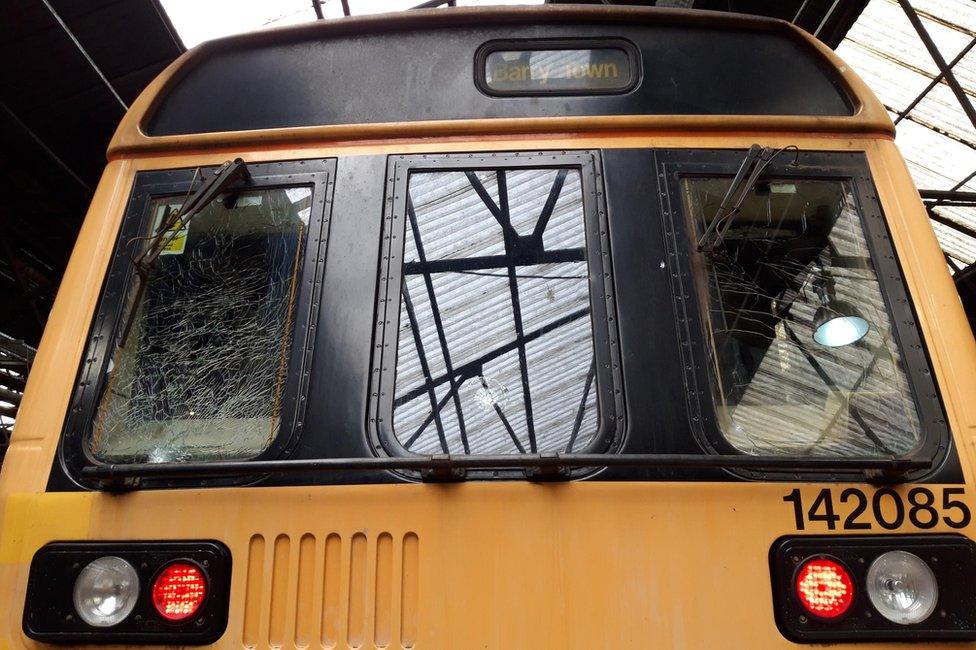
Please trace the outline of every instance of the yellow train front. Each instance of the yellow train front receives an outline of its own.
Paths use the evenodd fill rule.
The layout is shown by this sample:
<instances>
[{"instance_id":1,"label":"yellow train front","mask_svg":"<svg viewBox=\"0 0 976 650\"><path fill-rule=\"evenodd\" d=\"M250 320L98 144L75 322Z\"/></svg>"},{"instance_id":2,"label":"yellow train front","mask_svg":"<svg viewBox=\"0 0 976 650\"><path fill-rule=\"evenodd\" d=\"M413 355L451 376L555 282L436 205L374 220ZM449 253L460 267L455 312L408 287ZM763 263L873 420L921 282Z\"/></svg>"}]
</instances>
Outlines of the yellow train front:
<instances>
[{"instance_id":1,"label":"yellow train front","mask_svg":"<svg viewBox=\"0 0 976 650\"><path fill-rule=\"evenodd\" d=\"M37 648L42 644L215 645L241 648L778 648L796 644L959 645L976 641L976 548L972 540L976 347L929 222L893 140L893 126L876 98L828 49L784 22L640 8L544 8L429 11L327 22L205 43L180 58L141 95L120 126L41 343L0 480L0 646Z\"/></svg>"}]
</instances>

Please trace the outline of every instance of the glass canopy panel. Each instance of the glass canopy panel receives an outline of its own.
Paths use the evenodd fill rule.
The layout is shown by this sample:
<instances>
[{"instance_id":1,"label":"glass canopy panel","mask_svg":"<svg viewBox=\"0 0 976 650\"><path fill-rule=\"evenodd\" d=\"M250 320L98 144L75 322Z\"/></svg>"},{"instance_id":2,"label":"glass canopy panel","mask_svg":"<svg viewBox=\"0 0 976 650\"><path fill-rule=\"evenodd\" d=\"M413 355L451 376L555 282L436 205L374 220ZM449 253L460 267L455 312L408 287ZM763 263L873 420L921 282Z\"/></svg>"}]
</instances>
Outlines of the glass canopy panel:
<instances>
[{"instance_id":1,"label":"glass canopy panel","mask_svg":"<svg viewBox=\"0 0 976 650\"><path fill-rule=\"evenodd\" d=\"M746 453L802 456L902 456L918 446L922 436L917 412L849 182L828 180L793 180L759 183L737 213L724 217L725 234L696 255L698 283L705 304L713 398L720 428L731 445ZM699 235L707 231L730 184L729 178L689 178L682 180L682 199Z\"/></svg>"},{"instance_id":2,"label":"glass canopy panel","mask_svg":"<svg viewBox=\"0 0 976 650\"><path fill-rule=\"evenodd\" d=\"M419 453L502 454L553 451L580 451L590 443L598 429L581 174L576 169L511 169L412 173L409 183L393 421L396 438L405 449Z\"/></svg>"},{"instance_id":3,"label":"glass canopy panel","mask_svg":"<svg viewBox=\"0 0 976 650\"><path fill-rule=\"evenodd\" d=\"M311 204L311 188L299 187L240 193L230 207L216 200L184 225L167 232L165 246L151 268L128 333L110 363L107 385L99 404L89 444L93 454L101 460L119 462L167 462L254 457L267 448L278 434L281 420L281 405L291 343L300 269ZM181 198L154 200L150 207L152 233L181 203ZM134 289L130 301L140 295Z\"/></svg>"}]
</instances>

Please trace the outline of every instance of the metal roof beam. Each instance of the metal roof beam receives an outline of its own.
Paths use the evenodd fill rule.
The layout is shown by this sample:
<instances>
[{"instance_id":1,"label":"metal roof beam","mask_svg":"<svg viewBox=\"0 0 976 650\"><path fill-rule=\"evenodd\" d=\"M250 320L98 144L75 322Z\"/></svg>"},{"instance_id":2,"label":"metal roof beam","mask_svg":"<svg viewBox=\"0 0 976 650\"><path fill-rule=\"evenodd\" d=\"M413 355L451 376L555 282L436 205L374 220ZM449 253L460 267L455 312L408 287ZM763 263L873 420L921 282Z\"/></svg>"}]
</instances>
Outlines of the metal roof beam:
<instances>
[{"instance_id":1,"label":"metal roof beam","mask_svg":"<svg viewBox=\"0 0 976 650\"><path fill-rule=\"evenodd\" d=\"M427 381L426 385L431 406L431 416L404 445L407 450L426 428L430 420L434 421L441 446L444 453L450 453L440 412L448 397L457 394L453 387L442 403L438 402L434 387L430 382L431 378L431 371L427 359L419 326L405 277L404 277L401 290L404 306L407 313L421 369ZM462 383L463 379L458 384Z\"/></svg>"},{"instance_id":2,"label":"metal roof beam","mask_svg":"<svg viewBox=\"0 0 976 650\"><path fill-rule=\"evenodd\" d=\"M446 5L450 7L456 6L456 0L429 0L410 8L413 9L418 9L435 8Z\"/></svg>"},{"instance_id":3,"label":"metal roof beam","mask_svg":"<svg viewBox=\"0 0 976 650\"><path fill-rule=\"evenodd\" d=\"M931 220L946 226L963 234L976 239L976 230L936 213L931 204L926 203L925 206Z\"/></svg>"},{"instance_id":4,"label":"metal roof beam","mask_svg":"<svg viewBox=\"0 0 976 650\"><path fill-rule=\"evenodd\" d=\"M517 349L523 396L524 413L529 443L530 453L538 452L534 421L532 399L528 371L527 352L522 315L520 296L514 259L518 253L517 248L518 236L511 224L506 174L503 169L496 172L501 216L499 223L508 225L509 232L505 230L504 243L508 260L507 271L514 326L518 343Z\"/></svg>"},{"instance_id":5,"label":"metal roof beam","mask_svg":"<svg viewBox=\"0 0 976 650\"><path fill-rule=\"evenodd\" d=\"M914 8L909 0L897 0L928 51L933 60L937 65L973 126L976 130L976 109L970 101L968 96L958 81L936 45L922 23Z\"/></svg>"},{"instance_id":6,"label":"metal roof beam","mask_svg":"<svg viewBox=\"0 0 976 650\"><path fill-rule=\"evenodd\" d=\"M896 125L903 119L926 97L928 93L940 83L945 77L944 73L940 72L926 87L906 108L899 112L897 118L893 121ZM948 63L948 68L951 69L961 60L976 46L976 36L959 53L953 60Z\"/></svg>"},{"instance_id":7,"label":"metal roof beam","mask_svg":"<svg viewBox=\"0 0 976 650\"><path fill-rule=\"evenodd\" d=\"M920 196L925 200L937 200L940 204L961 205L976 205L976 192L964 192L956 190L919 190Z\"/></svg>"},{"instance_id":8,"label":"metal roof beam","mask_svg":"<svg viewBox=\"0 0 976 650\"><path fill-rule=\"evenodd\" d=\"M454 367L452 362L445 329L437 302L433 281L430 271L424 271L423 276L433 318L450 386L457 415L459 434L464 452L470 455L470 450L459 392L459 381L455 376ZM406 205L406 211L419 261L425 264L427 260L415 211L411 200L408 195ZM432 379L429 374L426 379L426 385L433 389ZM436 409L436 401L432 405Z\"/></svg>"},{"instance_id":9,"label":"metal roof beam","mask_svg":"<svg viewBox=\"0 0 976 650\"><path fill-rule=\"evenodd\" d=\"M57 12L47 0L41 0L41 1L64 32L73 43L109 91L118 102L124 111L128 111L128 106L102 71Z\"/></svg>"}]
</instances>

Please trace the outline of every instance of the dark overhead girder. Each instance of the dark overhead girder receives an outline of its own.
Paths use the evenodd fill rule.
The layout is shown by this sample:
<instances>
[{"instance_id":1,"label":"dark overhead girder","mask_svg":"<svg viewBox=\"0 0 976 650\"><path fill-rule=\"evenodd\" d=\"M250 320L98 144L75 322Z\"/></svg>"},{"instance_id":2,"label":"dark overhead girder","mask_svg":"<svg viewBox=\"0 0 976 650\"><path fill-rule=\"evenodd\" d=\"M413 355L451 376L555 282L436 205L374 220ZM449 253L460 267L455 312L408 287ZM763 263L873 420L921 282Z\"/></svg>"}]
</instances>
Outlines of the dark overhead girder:
<instances>
[{"instance_id":1,"label":"dark overhead girder","mask_svg":"<svg viewBox=\"0 0 976 650\"><path fill-rule=\"evenodd\" d=\"M0 253L0 292L7 304L0 317L0 331L37 345L44 325L34 316L35 311L46 317L77 234L105 163L105 149L126 107L157 74L185 49L157 0L8 0L0 5L0 57L9 64L0 69L0 183L6 189L0 200L0 222L6 227L3 236L11 254Z\"/></svg>"}]
</instances>

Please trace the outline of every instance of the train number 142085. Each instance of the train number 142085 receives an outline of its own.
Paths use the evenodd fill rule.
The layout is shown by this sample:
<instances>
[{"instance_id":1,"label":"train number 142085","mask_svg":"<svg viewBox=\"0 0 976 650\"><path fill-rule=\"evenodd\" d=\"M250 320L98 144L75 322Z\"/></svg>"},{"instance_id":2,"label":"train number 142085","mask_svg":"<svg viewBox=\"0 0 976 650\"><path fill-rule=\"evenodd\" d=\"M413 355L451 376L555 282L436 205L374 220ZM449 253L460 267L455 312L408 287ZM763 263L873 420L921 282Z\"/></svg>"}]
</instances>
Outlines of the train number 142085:
<instances>
[{"instance_id":1,"label":"train number 142085","mask_svg":"<svg viewBox=\"0 0 976 650\"><path fill-rule=\"evenodd\" d=\"M932 529L941 522L951 528L960 529L969 525L972 518L968 505L960 498L964 493L964 488L940 488L941 499L930 489L923 487L913 487L903 495L891 488L883 487L874 491L870 496L859 488L847 488L840 492L836 509L831 489L823 488L806 508L800 489L795 489L783 497L784 501L793 505L796 529L804 530L807 523L823 522L829 530L835 530L840 523L843 530L871 530L877 527L887 530L896 530L907 522L920 529Z\"/></svg>"}]
</instances>

